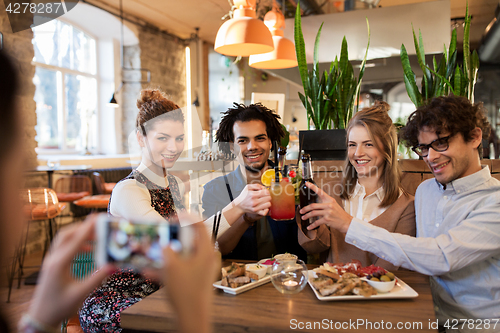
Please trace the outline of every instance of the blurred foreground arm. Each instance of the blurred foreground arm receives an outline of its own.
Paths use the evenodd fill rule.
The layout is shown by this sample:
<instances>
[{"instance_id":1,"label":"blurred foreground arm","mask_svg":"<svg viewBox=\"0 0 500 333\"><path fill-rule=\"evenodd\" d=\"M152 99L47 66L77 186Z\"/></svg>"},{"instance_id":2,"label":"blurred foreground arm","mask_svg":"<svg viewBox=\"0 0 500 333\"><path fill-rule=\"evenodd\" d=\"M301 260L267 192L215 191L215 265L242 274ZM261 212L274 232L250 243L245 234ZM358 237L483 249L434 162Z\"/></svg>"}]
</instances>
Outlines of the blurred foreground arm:
<instances>
[{"instance_id":1,"label":"blurred foreground arm","mask_svg":"<svg viewBox=\"0 0 500 333\"><path fill-rule=\"evenodd\" d=\"M180 332L185 333L203 333L212 332L210 316L210 307L212 302L213 290L212 284L215 280L216 274L220 268L220 264L217 260L214 249L206 230L202 225L193 226L195 230L195 247L192 253L188 256L184 257L167 246L163 251L165 263L163 275L165 287L169 296L169 300L178 315Z\"/></svg>"},{"instance_id":2,"label":"blurred foreground arm","mask_svg":"<svg viewBox=\"0 0 500 333\"><path fill-rule=\"evenodd\" d=\"M111 265L107 265L83 281L76 281L71 275L70 266L74 257L83 247L85 242L94 238L94 234L96 219L95 217L89 217L86 221L79 225L73 225L63 229L57 235L53 242L50 252L44 259L37 287L34 294L28 313L32 319L44 325L51 327L56 327L63 319L75 314L87 295L101 283L114 269Z\"/></svg>"}]
</instances>

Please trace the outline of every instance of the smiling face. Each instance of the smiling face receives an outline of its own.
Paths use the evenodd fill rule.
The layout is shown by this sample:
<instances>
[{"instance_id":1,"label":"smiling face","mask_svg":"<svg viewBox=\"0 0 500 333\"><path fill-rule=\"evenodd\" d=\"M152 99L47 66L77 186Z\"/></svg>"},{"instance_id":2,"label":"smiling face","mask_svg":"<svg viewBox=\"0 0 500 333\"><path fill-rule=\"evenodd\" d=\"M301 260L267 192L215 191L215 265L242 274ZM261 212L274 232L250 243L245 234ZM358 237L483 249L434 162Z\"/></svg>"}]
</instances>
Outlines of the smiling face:
<instances>
[{"instance_id":1,"label":"smiling face","mask_svg":"<svg viewBox=\"0 0 500 333\"><path fill-rule=\"evenodd\" d=\"M138 133L138 140L143 152L142 157L142 162L147 166L151 168L151 170L159 175L163 175L163 168L168 169L172 167L184 149L184 124L179 121L166 119L168 120L158 120L154 122L154 124L147 129L147 136L145 137L140 133Z\"/></svg>"},{"instance_id":2,"label":"smiling face","mask_svg":"<svg viewBox=\"0 0 500 333\"><path fill-rule=\"evenodd\" d=\"M263 169L266 165L271 151L272 143L267 134L266 125L262 120L251 120L243 122L241 121L236 121L233 126L234 140L235 154L241 159L247 170L257 172Z\"/></svg>"},{"instance_id":3,"label":"smiling face","mask_svg":"<svg viewBox=\"0 0 500 333\"><path fill-rule=\"evenodd\" d=\"M348 157L350 162L355 168L359 178L366 177L375 177L379 178L383 175L383 171L385 162L382 153L379 151L370 137L368 132L364 126L353 126L349 132L348 143Z\"/></svg>"},{"instance_id":4,"label":"smiling face","mask_svg":"<svg viewBox=\"0 0 500 333\"><path fill-rule=\"evenodd\" d=\"M482 131L478 128L473 131L472 139L469 143L464 141L462 134L457 134L451 137L448 141L449 145L448 149L442 152L437 152L430 147L428 156L423 158L426 163L429 167L434 175L436 180L443 185L460 178L473 174L481 169L477 148L481 141ZM419 131L418 140L419 144L429 144L436 139L448 136L450 133L441 133L438 135L434 129L425 126Z\"/></svg>"}]
</instances>

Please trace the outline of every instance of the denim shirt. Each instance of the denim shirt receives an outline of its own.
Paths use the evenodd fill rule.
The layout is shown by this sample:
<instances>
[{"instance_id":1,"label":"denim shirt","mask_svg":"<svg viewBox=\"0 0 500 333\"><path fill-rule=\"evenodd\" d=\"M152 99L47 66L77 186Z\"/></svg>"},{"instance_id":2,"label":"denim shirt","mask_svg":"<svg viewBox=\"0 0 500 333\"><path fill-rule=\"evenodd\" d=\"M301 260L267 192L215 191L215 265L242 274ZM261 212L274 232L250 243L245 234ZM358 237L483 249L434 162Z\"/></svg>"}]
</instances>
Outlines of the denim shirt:
<instances>
[{"instance_id":1,"label":"denim shirt","mask_svg":"<svg viewBox=\"0 0 500 333\"><path fill-rule=\"evenodd\" d=\"M417 238L392 233L354 218L346 234L346 241L364 250L369 251L392 263L430 276L430 282L437 317L442 325L449 319L500 318L500 181L492 178L488 167L484 167L479 172L453 181L443 186L434 179L427 180L418 187L415 198ZM498 324L496 330L500 329Z\"/></svg>"},{"instance_id":2,"label":"denim shirt","mask_svg":"<svg viewBox=\"0 0 500 333\"><path fill-rule=\"evenodd\" d=\"M272 234L277 254L287 252L295 254L301 259L305 261L307 256L306 252L298 243L298 229L297 224L294 219L287 221L276 221L267 216L267 220L269 224ZM205 184L202 200L203 215L206 219L221 210L231 202L224 177L221 176ZM242 236L235 249L223 258L257 260L263 259L258 256L257 238L256 234L257 230L257 223L249 227ZM231 190L233 200L240 195L246 185L247 185L240 166L236 167L238 168L227 175L227 182Z\"/></svg>"}]
</instances>

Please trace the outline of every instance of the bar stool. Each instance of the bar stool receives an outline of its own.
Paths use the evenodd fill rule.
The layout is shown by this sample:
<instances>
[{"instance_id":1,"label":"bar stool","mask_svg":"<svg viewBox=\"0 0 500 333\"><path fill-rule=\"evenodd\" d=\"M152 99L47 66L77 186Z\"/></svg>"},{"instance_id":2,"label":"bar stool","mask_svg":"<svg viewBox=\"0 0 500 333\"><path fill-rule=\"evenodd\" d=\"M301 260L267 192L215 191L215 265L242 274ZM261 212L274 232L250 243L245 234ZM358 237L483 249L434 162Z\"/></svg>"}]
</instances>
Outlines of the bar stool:
<instances>
[{"instance_id":1,"label":"bar stool","mask_svg":"<svg viewBox=\"0 0 500 333\"><path fill-rule=\"evenodd\" d=\"M7 302L10 302L10 298L13 281L17 272L18 284L18 288L20 288L20 283L23 273L24 267L24 262L26 254L26 249L29 233L29 228L31 223L44 223L45 235L43 254L44 256L54 236L55 230L55 223L54 218L58 216L67 204L59 202L55 191L48 188L33 188L22 191L22 197L24 204L23 212L28 222L26 228L24 239L16 250L11 265L7 269L9 291L8 292Z\"/></svg>"}]
</instances>

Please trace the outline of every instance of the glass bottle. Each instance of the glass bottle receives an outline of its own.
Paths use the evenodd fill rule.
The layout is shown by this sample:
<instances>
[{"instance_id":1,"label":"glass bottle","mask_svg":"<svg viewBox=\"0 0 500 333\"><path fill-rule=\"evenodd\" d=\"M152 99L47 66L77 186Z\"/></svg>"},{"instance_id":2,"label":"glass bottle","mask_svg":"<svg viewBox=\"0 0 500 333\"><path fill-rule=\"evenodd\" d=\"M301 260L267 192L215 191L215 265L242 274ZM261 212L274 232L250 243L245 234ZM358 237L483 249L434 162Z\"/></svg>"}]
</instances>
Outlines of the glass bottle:
<instances>
[{"instance_id":1,"label":"glass bottle","mask_svg":"<svg viewBox=\"0 0 500 333\"><path fill-rule=\"evenodd\" d=\"M283 147L279 146L278 149L277 154L278 152L278 166L280 171L283 172L284 170L286 155L287 149ZM283 173L283 177L285 177L287 175Z\"/></svg>"},{"instance_id":2,"label":"glass bottle","mask_svg":"<svg viewBox=\"0 0 500 333\"><path fill-rule=\"evenodd\" d=\"M314 180L313 182L311 161L309 154L302 154L301 158L302 164L302 180L299 186L299 195L300 207L301 209L313 203L317 203L317 194L306 186L307 182L315 184ZM315 218L310 218L306 220L301 220L302 231L307 232L307 227L315 221Z\"/></svg>"}]
</instances>

